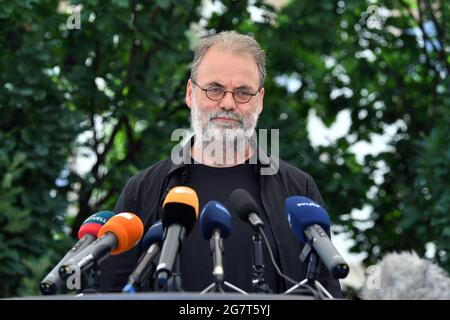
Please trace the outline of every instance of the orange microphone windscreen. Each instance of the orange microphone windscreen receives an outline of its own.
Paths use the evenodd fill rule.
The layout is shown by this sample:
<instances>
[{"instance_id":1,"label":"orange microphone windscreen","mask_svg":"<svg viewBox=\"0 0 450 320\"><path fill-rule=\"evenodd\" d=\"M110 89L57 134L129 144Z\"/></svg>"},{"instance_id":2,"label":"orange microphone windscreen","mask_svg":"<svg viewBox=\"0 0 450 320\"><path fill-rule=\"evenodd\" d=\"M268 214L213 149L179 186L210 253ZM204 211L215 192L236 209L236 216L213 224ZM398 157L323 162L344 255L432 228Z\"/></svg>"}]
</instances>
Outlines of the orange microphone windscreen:
<instances>
[{"instance_id":1,"label":"orange microphone windscreen","mask_svg":"<svg viewBox=\"0 0 450 320\"><path fill-rule=\"evenodd\" d=\"M123 212L114 216L99 230L98 237L99 238L109 232L113 233L117 238L118 243L116 248L111 251L111 255L117 255L130 249L136 245L140 240L143 236L144 228L143 224L140 218L136 215L132 213L127 212Z\"/></svg>"}]
</instances>

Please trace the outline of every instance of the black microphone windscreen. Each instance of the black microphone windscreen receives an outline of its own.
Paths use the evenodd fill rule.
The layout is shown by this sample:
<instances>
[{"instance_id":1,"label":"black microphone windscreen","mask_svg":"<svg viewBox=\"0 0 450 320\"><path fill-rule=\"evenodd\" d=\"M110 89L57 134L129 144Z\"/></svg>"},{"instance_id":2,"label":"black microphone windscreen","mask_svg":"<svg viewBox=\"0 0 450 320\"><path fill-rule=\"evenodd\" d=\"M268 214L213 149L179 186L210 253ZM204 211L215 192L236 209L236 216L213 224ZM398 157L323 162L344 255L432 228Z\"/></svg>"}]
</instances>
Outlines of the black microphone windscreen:
<instances>
[{"instance_id":1,"label":"black microphone windscreen","mask_svg":"<svg viewBox=\"0 0 450 320\"><path fill-rule=\"evenodd\" d=\"M260 215L260 210L257 204L251 195L246 191L242 189L235 189L231 194L229 198L228 205L233 214L237 215L240 219L246 223L248 223L248 214L253 213Z\"/></svg>"}]
</instances>

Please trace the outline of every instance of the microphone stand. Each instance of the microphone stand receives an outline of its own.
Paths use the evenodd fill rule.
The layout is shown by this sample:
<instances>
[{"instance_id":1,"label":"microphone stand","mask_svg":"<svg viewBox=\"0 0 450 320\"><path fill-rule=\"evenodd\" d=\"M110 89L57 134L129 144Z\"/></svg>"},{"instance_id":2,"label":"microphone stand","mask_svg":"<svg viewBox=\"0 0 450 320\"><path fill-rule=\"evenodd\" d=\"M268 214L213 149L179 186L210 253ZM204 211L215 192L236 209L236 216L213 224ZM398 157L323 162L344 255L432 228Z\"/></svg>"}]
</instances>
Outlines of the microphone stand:
<instances>
[{"instance_id":1,"label":"microphone stand","mask_svg":"<svg viewBox=\"0 0 450 320\"><path fill-rule=\"evenodd\" d=\"M155 282L152 278L156 269L156 265L155 260L159 255L159 248L155 248L157 249L148 249L144 254L138 261L138 267L134 271L129 277L127 283L122 290L123 293L135 293L138 288L141 291L149 291L152 286L151 284ZM147 255L149 251L154 253L151 255Z\"/></svg>"},{"instance_id":2,"label":"microphone stand","mask_svg":"<svg viewBox=\"0 0 450 320\"><path fill-rule=\"evenodd\" d=\"M316 280L316 277L320 267L320 261L317 255L311 247L309 243L306 243L299 257L300 261L305 263L309 255L308 267L307 267L306 278L286 291L284 294L288 294L295 290L302 285L307 284L324 294L327 298L334 299L333 297L320 282Z\"/></svg>"},{"instance_id":3,"label":"microphone stand","mask_svg":"<svg viewBox=\"0 0 450 320\"><path fill-rule=\"evenodd\" d=\"M210 240L210 244L211 254L213 257L213 261L214 267L212 273L214 277L214 282L212 283L199 294L218 292L224 293L224 286L229 288L235 291L243 294L248 295L249 294L239 288L224 280L224 272L222 259L224 250L223 247L223 242L219 231L215 230Z\"/></svg>"},{"instance_id":4,"label":"microphone stand","mask_svg":"<svg viewBox=\"0 0 450 320\"><path fill-rule=\"evenodd\" d=\"M166 282L164 286L162 286L157 283L157 279L155 277L155 283L154 288L155 286L156 291L165 292L184 292L183 288L182 287L182 278L180 262L180 257L179 253L178 253L173 264L174 265L172 274L168 277Z\"/></svg>"},{"instance_id":5,"label":"microphone stand","mask_svg":"<svg viewBox=\"0 0 450 320\"><path fill-rule=\"evenodd\" d=\"M84 272L83 273L83 277L84 275L86 286L85 284L85 289L82 289L78 290L78 293L89 294L99 293L99 288L98 271L97 266L95 263L93 266L89 268Z\"/></svg>"},{"instance_id":6,"label":"microphone stand","mask_svg":"<svg viewBox=\"0 0 450 320\"><path fill-rule=\"evenodd\" d=\"M172 291L184 292L183 291L181 268L181 258L179 253L175 262L175 271L172 276L172 284L171 282Z\"/></svg>"},{"instance_id":7,"label":"microphone stand","mask_svg":"<svg viewBox=\"0 0 450 320\"><path fill-rule=\"evenodd\" d=\"M264 274L264 267L262 245L261 236L260 232L256 232L252 237L253 247L252 253L253 261L253 273L252 284L256 292L263 293L272 293L272 291L268 285L266 284L263 276Z\"/></svg>"}]
</instances>

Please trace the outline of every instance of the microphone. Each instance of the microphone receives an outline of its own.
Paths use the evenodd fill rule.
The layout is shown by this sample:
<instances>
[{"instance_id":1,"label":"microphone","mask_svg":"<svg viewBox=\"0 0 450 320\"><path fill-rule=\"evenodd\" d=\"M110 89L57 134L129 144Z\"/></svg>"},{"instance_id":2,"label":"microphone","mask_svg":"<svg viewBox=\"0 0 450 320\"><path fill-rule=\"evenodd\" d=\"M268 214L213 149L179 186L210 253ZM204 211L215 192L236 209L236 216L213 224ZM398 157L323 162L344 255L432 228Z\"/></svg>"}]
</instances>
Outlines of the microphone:
<instances>
[{"instance_id":1,"label":"microphone","mask_svg":"<svg viewBox=\"0 0 450 320\"><path fill-rule=\"evenodd\" d=\"M388 254L374 266L370 266L367 270L368 276L360 293L361 299L380 300L438 300L450 299L450 278L442 268L428 260L420 258L416 252L401 252Z\"/></svg>"},{"instance_id":2,"label":"microphone","mask_svg":"<svg viewBox=\"0 0 450 320\"><path fill-rule=\"evenodd\" d=\"M100 229L109 219L115 215L115 213L108 211L100 211L90 216L84 221L79 230L78 235L79 240L66 254L50 272L46 276L41 282L39 287L42 294L45 295L54 295L57 291L61 289L63 285L63 281L60 277L58 271L63 264L78 253L84 249L96 239Z\"/></svg>"},{"instance_id":3,"label":"microphone","mask_svg":"<svg viewBox=\"0 0 450 320\"><path fill-rule=\"evenodd\" d=\"M215 201L209 201L204 207L200 215L199 221L203 238L208 241L210 241L211 248L211 252L213 256L213 262L214 266L213 271L213 275L216 279L218 283L222 283L224 279L224 274L222 258L223 252L223 244L222 239L227 239L230 235L232 223L231 215L227 209L219 202Z\"/></svg>"},{"instance_id":4,"label":"microphone","mask_svg":"<svg viewBox=\"0 0 450 320\"><path fill-rule=\"evenodd\" d=\"M135 286L141 286L150 276L154 270L154 266L153 262L158 254L159 254L163 237L163 230L162 223L159 219L156 223L151 226L145 235L141 243L141 247L145 252L143 253L138 261L138 265L130 276L129 276L127 284L124 287L122 291L126 293L133 293L136 291Z\"/></svg>"},{"instance_id":5,"label":"microphone","mask_svg":"<svg viewBox=\"0 0 450 320\"><path fill-rule=\"evenodd\" d=\"M162 223L164 231L163 245L161 251L159 263L156 270L156 276L158 284L161 288L165 287L169 278L172 274L173 265L185 237L190 233L196 222L198 215L198 210L199 204L196 192L190 188L182 186L178 186L170 190L165 199L163 204L162 219Z\"/></svg>"},{"instance_id":6,"label":"microphone","mask_svg":"<svg viewBox=\"0 0 450 320\"><path fill-rule=\"evenodd\" d=\"M246 223L250 223L253 228L258 232L259 230L264 228L264 222L259 218L260 210L258 206L250 194L246 191L242 189L235 189L231 194L229 198L229 206L232 212L237 215L240 219Z\"/></svg>"},{"instance_id":7,"label":"microphone","mask_svg":"<svg viewBox=\"0 0 450 320\"><path fill-rule=\"evenodd\" d=\"M332 243L330 239L330 219L325 209L307 197L299 196L293 196L287 198L285 202L285 213L289 222L290 226L298 240L302 245L309 244L319 257L332 276L336 278L345 278L349 272L349 267Z\"/></svg>"},{"instance_id":8,"label":"microphone","mask_svg":"<svg viewBox=\"0 0 450 320\"><path fill-rule=\"evenodd\" d=\"M236 189L231 194L228 202L232 212L238 216L243 222L248 223L253 227L255 233L252 237L253 248L252 253L253 266L252 285L256 292L271 293L272 289L265 283L264 276L264 267L265 269L262 245L262 235L264 235L264 224L260 217L260 210L257 204L251 195L246 190L240 189ZM268 245L268 250L271 250Z\"/></svg>"},{"instance_id":9,"label":"microphone","mask_svg":"<svg viewBox=\"0 0 450 320\"><path fill-rule=\"evenodd\" d=\"M143 226L142 222L138 216L132 213L124 212L114 216L99 230L98 239L59 268L60 277L66 278L70 275L74 268L83 271L95 265L99 265L110 255L117 255L130 249L138 243L143 234Z\"/></svg>"}]
</instances>

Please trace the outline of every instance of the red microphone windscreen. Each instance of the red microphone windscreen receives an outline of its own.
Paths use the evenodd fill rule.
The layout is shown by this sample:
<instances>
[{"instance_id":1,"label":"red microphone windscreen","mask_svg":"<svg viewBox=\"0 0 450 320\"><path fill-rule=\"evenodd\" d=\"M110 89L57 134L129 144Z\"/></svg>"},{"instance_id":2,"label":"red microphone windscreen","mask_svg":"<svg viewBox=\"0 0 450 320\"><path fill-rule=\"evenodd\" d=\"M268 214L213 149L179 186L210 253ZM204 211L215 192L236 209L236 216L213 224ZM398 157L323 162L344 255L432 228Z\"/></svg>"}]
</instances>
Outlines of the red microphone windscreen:
<instances>
[{"instance_id":1,"label":"red microphone windscreen","mask_svg":"<svg viewBox=\"0 0 450 320\"><path fill-rule=\"evenodd\" d=\"M110 211L100 211L88 217L83 223L79 230L78 235L78 239L80 239L87 234L90 234L96 238L97 238L98 234L99 231L104 224L111 218L115 215L115 213Z\"/></svg>"}]
</instances>

